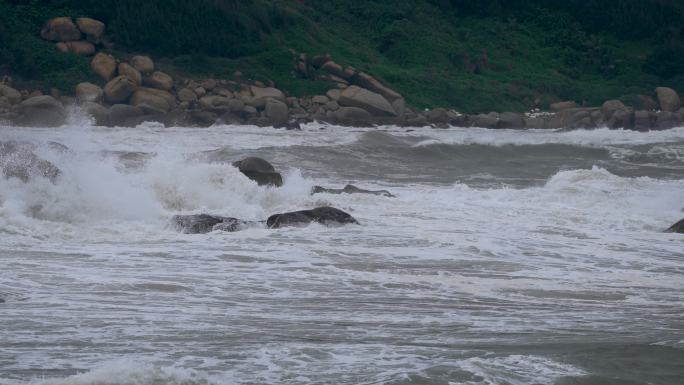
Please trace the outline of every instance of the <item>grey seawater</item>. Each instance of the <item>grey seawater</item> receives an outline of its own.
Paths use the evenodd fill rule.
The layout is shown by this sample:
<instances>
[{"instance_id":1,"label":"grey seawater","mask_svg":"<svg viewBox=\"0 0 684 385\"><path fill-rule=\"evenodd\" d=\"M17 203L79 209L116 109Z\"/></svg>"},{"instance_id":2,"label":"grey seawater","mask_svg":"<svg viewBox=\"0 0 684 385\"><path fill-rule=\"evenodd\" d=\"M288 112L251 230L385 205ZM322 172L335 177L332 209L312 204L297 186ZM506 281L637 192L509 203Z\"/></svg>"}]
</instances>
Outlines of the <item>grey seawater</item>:
<instances>
[{"instance_id":1,"label":"grey seawater","mask_svg":"<svg viewBox=\"0 0 684 385\"><path fill-rule=\"evenodd\" d=\"M59 166L63 173L55 185L37 176L28 183L0 178L0 347L0 384L98 385L225 384L583 384L684 384L684 236L662 231L684 216L684 128L648 133L603 130L563 132L460 129L407 131L399 128L357 129L311 125L298 132L250 127L170 128L148 125L132 128L99 128L78 122L58 129L0 128L0 139L34 142L38 154ZM353 214L362 225L333 228L318 226L273 230L255 228L236 233L180 234L167 226L173 214L206 212L254 220L279 212L325 205L333 205ZM229 165L232 161L252 155L268 158L285 176L285 186L277 189L258 186ZM363 188L391 190L397 198L363 195L308 195L313 184L339 188L350 181ZM71 151L56 151L51 140L66 145Z\"/></svg>"}]
</instances>

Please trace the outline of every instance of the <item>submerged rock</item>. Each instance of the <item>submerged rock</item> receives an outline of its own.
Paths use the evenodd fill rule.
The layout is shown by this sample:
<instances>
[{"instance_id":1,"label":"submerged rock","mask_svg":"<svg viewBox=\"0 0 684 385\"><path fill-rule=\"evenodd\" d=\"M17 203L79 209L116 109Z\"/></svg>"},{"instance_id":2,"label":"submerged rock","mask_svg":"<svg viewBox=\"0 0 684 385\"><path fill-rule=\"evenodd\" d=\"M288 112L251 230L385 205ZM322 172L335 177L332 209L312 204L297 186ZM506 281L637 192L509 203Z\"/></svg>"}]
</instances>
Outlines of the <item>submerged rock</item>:
<instances>
[{"instance_id":1,"label":"submerged rock","mask_svg":"<svg viewBox=\"0 0 684 385\"><path fill-rule=\"evenodd\" d=\"M324 206L309 210L304 210L273 215L268 218L267 223L267 228L277 228L293 226L304 226L313 223L319 223L327 226L331 226L349 224L360 224L357 220L349 214L341 210L331 207Z\"/></svg>"},{"instance_id":2,"label":"submerged rock","mask_svg":"<svg viewBox=\"0 0 684 385\"><path fill-rule=\"evenodd\" d=\"M245 175L250 179L256 181L260 185L269 185L278 187L282 186L283 183L281 174L275 171L274 167L267 161L261 158L255 157L249 157L242 160L234 162L232 166L236 167Z\"/></svg>"},{"instance_id":3,"label":"submerged rock","mask_svg":"<svg viewBox=\"0 0 684 385\"><path fill-rule=\"evenodd\" d=\"M312 190L312 194L323 193L340 194L344 193L351 194L357 193L362 194L367 194L378 195L388 197L396 197L388 191L384 190L368 190L362 189L348 183L344 188L340 189L335 189L325 188L321 186L314 186Z\"/></svg>"},{"instance_id":4,"label":"submerged rock","mask_svg":"<svg viewBox=\"0 0 684 385\"><path fill-rule=\"evenodd\" d=\"M47 160L41 159L32 151L31 145L14 141L8 141L4 142L0 142L0 169L6 178L17 178L27 183L34 176L47 178L54 183L61 173L61 170Z\"/></svg>"},{"instance_id":5,"label":"submerged rock","mask_svg":"<svg viewBox=\"0 0 684 385\"><path fill-rule=\"evenodd\" d=\"M666 230L666 232L677 233L683 233L684 235L684 219L683 219L676 223Z\"/></svg>"},{"instance_id":6,"label":"submerged rock","mask_svg":"<svg viewBox=\"0 0 684 385\"><path fill-rule=\"evenodd\" d=\"M178 231L188 234L200 234L215 231L235 232L256 224L256 222L250 222L241 220L236 218L210 215L208 214L197 214L193 215L176 215L172 217L171 221Z\"/></svg>"}]
</instances>

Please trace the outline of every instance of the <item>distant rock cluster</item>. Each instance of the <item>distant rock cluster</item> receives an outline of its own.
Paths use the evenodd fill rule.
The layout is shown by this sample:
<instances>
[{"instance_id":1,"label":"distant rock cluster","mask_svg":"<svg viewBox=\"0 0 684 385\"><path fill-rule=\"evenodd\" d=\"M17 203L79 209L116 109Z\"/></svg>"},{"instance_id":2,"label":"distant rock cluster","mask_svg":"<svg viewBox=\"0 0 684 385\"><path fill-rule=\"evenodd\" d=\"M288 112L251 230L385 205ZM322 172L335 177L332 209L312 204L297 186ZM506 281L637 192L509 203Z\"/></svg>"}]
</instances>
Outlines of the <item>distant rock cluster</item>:
<instances>
[{"instance_id":1,"label":"distant rock cluster","mask_svg":"<svg viewBox=\"0 0 684 385\"><path fill-rule=\"evenodd\" d=\"M299 77L326 80L335 86L323 95L294 98L271 83L247 82L237 70L232 79L180 79L160 70L150 57L142 55L119 58L97 50L112 46L105 35L106 25L100 21L88 18L57 17L48 21L40 33L44 39L56 42L58 49L80 55L93 55L90 69L102 79L102 84L80 83L74 87L75 97L63 96L55 89L49 95L12 88L9 79L0 83L0 121L27 126L59 126L66 122L65 105L77 104L100 126L135 126L146 121L158 122L165 125L208 126L215 124L240 124L295 129L302 124L315 121L346 126L396 125L407 127L429 126L443 128L452 126L500 129L588 129L602 127L647 131L669 129L683 124L684 112L679 95L672 89L658 86L653 96L641 95L636 106L628 106L618 100L608 100L601 106L592 107L580 106L572 100L551 104L549 113L523 114L511 112L492 112L484 114L462 114L444 107L421 111L407 107L404 96L369 74L337 63L328 55L314 55L292 52L296 59L294 73Z\"/></svg>"}]
</instances>

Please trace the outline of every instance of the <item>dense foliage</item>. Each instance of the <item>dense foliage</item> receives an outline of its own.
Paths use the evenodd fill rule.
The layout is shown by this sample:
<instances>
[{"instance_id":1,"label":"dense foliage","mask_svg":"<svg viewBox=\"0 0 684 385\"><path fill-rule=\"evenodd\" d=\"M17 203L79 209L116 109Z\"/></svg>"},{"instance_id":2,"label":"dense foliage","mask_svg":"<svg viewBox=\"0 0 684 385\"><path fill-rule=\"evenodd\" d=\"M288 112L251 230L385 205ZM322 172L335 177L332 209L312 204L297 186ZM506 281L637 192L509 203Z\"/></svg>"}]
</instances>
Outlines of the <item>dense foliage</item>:
<instances>
[{"instance_id":1,"label":"dense foliage","mask_svg":"<svg viewBox=\"0 0 684 385\"><path fill-rule=\"evenodd\" d=\"M0 0L0 71L10 71L16 76L69 90L77 80L89 76L86 59L57 53L53 44L40 40L38 32L44 20L57 15L90 16L104 21L119 51L151 53L172 72L202 75L229 76L237 69L253 78L274 80L280 86L295 94L319 92L326 87L325 83L295 78L291 73L293 59L289 49L312 53L331 53L336 60L373 73L405 94L411 104L421 107L443 105L467 111L504 110L522 110L559 99L571 99L590 104L614 97L628 98L639 93L650 94L657 84L684 88L684 6L679 0L417 0L413 1L357 0L155 0L145 1L121 0Z\"/></svg>"}]
</instances>

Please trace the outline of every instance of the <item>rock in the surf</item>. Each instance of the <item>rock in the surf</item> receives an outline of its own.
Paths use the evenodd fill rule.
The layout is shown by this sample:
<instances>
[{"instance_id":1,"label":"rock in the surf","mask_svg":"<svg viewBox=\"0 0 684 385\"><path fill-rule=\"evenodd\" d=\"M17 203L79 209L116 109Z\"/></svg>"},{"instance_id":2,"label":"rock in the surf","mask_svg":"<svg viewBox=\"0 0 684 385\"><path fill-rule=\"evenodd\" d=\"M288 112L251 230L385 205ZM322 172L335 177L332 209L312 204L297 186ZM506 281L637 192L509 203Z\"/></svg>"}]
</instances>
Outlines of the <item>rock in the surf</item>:
<instances>
[{"instance_id":1,"label":"rock in the surf","mask_svg":"<svg viewBox=\"0 0 684 385\"><path fill-rule=\"evenodd\" d=\"M66 122L67 114L65 109L61 102L48 95L40 95L25 100L15 107L19 115L15 122L19 126L30 126L57 127L62 125Z\"/></svg>"},{"instance_id":2,"label":"rock in the surf","mask_svg":"<svg viewBox=\"0 0 684 385\"><path fill-rule=\"evenodd\" d=\"M267 228L277 228L293 226L305 226L312 223L319 223L328 226L338 226L348 224L360 224L357 220L349 214L341 210L331 207L324 206L309 210L304 210L273 215L268 218L267 223Z\"/></svg>"},{"instance_id":3,"label":"rock in the surf","mask_svg":"<svg viewBox=\"0 0 684 385\"><path fill-rule=\"evenodd\" d=\"M33 177L42 177L47 178L54 183L62 171L49 161L39 158L33 151L33 146L27 143L23 143L15 141L0 142L0 169L5 178L17 178L24 182L28 182Z\"/></svg>"},{"instance_id":4,"label":"rock in the surf","mask_svg":"<svg viewBox=\"0 0 684 385\"><path fill-rule=\"evenodd\" d=\"M684 235L684 219L683 219L676 223L666 230L667 232L676 233L683 233Z\"/></svg>"},{"instance_id":5,"label":"rock in the surf","mask_svg":"<svg viewBox=\"0 0 684 385\"><path fill-rule=\"evenodd\" d=\"M176 215L172 217L171 222L178 231L188 234L200 234L215 231L235 232L243 229L250 225L250 222L244 221L236 218L210 215L208 214L198 214L194 215Z\"/></svg>"},{"instance_id":6,"label":"rock in the surf","mask_svg":"<svg viewBox=\"0 0 684 385\"><path fill-rule=\"evenodd\" d=\"M242 160L234 162L233 166L238 168L242 173L250 179L256 181L261 186L265 185L268 186L274 186L278 187L282 186L283 182L281 174L277 172L269 162L261 158L255 157L249 157Z\"/></svg>"},{"instance_id":7,"label":"rock in the surf","mask_svg":"<svg viewBox=\"0 0 684 385\"><path fill-rule=\"evenodd\" d=\"M312 190L312 194L322 193L339 194L345 193L348 194L367 194L383 196L388 197L396 197L387 190L368 190L362 189L348 183L344 188L340 189L325 188L321 186L314 186Z\"/></svg>"}]
</instances>

